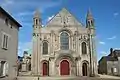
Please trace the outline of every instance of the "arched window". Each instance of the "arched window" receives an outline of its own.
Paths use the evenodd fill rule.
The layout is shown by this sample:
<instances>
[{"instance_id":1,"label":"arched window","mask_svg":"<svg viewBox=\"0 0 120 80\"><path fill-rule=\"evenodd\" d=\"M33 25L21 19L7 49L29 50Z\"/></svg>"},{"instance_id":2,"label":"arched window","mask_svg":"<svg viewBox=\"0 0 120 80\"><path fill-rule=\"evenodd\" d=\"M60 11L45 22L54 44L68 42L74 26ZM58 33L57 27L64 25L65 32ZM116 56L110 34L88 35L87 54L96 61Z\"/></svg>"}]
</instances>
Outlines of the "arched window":
<instances>
[{"instance_id":1,"label":"arched window","mask_svg":"<svg viewBox=\"0 0 120 80\"><path fill-rule=\"evenodd\" d=\"M82 42L82 54L87 54L87 47L85 42Z\"/></svg>"},{"instance_id":2,"label":"arched window","mask_svg":"<svg viewBox=\"0 0 120 80\"><path fill-rule=\"evenodd\" d=\"M43 42L43 54L48 54L48 43L47 42Z\"/></svg>"},{"instance_id":3,"label":"arched window","mask_svg":"<svg viewBox=\"0 0 120 80\"><path fill-rule=\"evenodd\" d=\"M65 31L63 31L60 36L60 40L61 48L62 50L66 50L69 49L69 36L67 32Z\"/></svg>"},{"instance_id":4,"label":"arched window","mask_svg":"<svg viewBox=\"0 0 120 80\"><path fill-rule=\"evenodd\" d=\"M91 25L94 26L94 23L91 19Z\"/></svg>"},{"instance_id":5,"label":"arched window","mask_svg":"<svg viewBox=\"0 0 120 80\"><path fill-rule=\"evenodd\" d=\"M90 26L90 21L88 21L88 26Z\"/></svg>"},{"instance_id":6,"label":"arched window","mask_svg":"<svg viewBox=\"0 0 120 80\"><path fill-rule=\"evenodd\" d=\"M35 20L36 25L38 25L38 19Z\"/></svg>"}]
</instances>

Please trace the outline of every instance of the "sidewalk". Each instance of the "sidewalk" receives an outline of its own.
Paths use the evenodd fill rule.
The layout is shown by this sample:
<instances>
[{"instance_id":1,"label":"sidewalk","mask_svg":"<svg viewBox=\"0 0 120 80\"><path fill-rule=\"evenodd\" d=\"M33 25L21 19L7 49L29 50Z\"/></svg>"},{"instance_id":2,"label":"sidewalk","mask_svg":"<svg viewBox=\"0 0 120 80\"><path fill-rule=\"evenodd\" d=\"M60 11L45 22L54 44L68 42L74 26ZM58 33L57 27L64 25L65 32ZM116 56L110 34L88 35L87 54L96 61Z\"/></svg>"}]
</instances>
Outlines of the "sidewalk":
<instances>
[{"instance_id":1,"label":"sidewalk","mask_svg":"<svg viewBox=\"0 0 120 80\"><path fill-rule=\"evenodd\" d=\"M107 75L103 75L99 74L100 77L79 77L73 76L59 77L55 76L57 77L44 77L30 76L18 76L18 80L120 80L120 77Z\"/></svg>"},{"instance_id":2,"label":"sidewalk","mask_svg":"<svg viewBox=\"0 0 120 80\"><path fill-rule=\"evenodd\" d=\"M100 78L104 78L108 79L106 78L113 79L120 79L120 77L116 76L107 75L103 75L99 74Z\"/></svg>"}]
</instances>

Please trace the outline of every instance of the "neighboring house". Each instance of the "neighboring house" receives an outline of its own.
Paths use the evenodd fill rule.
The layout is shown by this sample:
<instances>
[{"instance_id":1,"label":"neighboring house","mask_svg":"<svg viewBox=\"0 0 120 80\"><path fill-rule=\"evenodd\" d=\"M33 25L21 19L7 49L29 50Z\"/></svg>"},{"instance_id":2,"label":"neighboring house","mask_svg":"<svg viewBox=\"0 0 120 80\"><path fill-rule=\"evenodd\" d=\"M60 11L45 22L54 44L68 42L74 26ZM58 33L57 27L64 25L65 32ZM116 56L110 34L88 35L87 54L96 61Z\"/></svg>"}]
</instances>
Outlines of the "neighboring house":
<instances>
[{"instance_id":1,"label":"neighboring house","mask_svg":"<svg viewBox=\"0 0 120 80\"><path fill-rule=\"evenodd\" d=\"M112 75L116 75L120 76L120 50L113 50L111 47L110 52L111 53L107 56L104 56L99 60L98 71L100 74L105 74Z\"/></svg>"},{"instance_id":2,"label":"neighboring house","mask_svg":"<svg viewBox=\"0 0 120 80\"><path fill-rule=\"evenodd\" d=\"M95 49L96 51L95 45L95 41L94 36L95 38L95 33L94 18L93 18L91 13L90 10L88 11L86 19L86 26L85 26L74 17L67 9L64 8L59 12L49 21L48 22L46 26L42 27L42 22L41 17L38 10L35 13L33 20L34 21L33 28L33 46L32 63L31 61L32 67L32 75L47 76L65 76L63 75L70 76L96 76L97 74L97 63L96 54Z\"/></svg>"},{"instance_id":3,"label":"neighboring house","mask_svg":"<svg viewBox=\"0 0 120 80\"><path fill-rule=\"evenodd\" d=\"M17 60L18 44L18 32L20 27L22 27L17 21L2 8L0 6L0 80L4 79L5 80L14 80L12 79L16 78L17 74L16 75L17 71Z\"/></svg>"},{"instance_id":4,"label":"neighboring house","mask_svg":"<svg viewBox=\"0 0 120 80\"><path fill-rule=\"evenodd\" d=\"M19 57L19 61L18 65L19 63L18 68L19 68L18 71L21 72L26 72L31 71L31 55L29 55L27 51L24 51L23 56L24 57Z\"/></svg>"}]
</instances>

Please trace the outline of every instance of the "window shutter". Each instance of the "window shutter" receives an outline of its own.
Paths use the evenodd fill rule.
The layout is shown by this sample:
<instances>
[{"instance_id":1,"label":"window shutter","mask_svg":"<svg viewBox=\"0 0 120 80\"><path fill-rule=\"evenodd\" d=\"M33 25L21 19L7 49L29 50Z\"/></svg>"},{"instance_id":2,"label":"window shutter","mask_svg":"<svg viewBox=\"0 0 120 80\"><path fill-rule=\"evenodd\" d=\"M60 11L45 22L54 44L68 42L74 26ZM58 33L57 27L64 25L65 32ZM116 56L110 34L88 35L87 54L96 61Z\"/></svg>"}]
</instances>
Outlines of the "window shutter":
<instances>
[{"instance_id":1,"label":"window shutter","mask_svg":"<svg viewBox=\"0 0 120 80\"><path fill-rule=\"evenodd\" d=\"M2 42L1 45L3 49L4 47L4 34L2 32Z\"/></svg>"},{"instance_id":2,"label":"window shutter","mask_svg":"<svg viewBox=\"0 0 120 80\"><path fill-rule=\"evenodd\" d=\"M5 67L5 75L8 75L8 63L6 61L5 65L6 69Z\"/></svg>"},{"instance_id":3,"label":"window shutter","mask_svg":"<svg viewBox=\"0 0 120 80\"><path fill-rule=\"evenodd\" d=\"M3 76L5 76L5 74L6 64L5 63L7 62L5 62L1 65L3 65Z\"/></svg>"},{"instance_id":4,"label":"window shutter","mask_svg":"<svg viewBox=\"0 0 120 80\"><path fill-rule=\"evenodd\" d=\"M8 49L9 37L6 33L2 32L2 44L1 44L3 49Z\"/></svg>"},{"instance_id":5,"label":"window shutter","mask_svg":"<svg viewBox=\"0 0 120 80\"><path fill-rule=\"evenodd\" d=\"M6 34L6 43L5 48L8 49L8 36Z\"/></svg>"},{"instance_id":6,"label":"window shutter","mask_svg":"<svg viewBox=\"0 0 120 80\"><path fill-rule=\"evenodd\" d=\"M0 77L2 74L2 65L0 60Z\"/></svg>"}]
</instances>

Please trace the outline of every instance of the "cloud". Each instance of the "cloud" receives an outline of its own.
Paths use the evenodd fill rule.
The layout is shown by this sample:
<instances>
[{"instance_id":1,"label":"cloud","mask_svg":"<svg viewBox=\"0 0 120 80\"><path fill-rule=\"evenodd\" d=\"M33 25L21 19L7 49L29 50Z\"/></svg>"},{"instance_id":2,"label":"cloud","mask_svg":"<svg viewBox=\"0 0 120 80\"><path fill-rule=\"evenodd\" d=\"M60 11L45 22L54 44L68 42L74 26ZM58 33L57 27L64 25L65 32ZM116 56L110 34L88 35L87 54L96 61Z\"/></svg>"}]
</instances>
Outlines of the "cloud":
<instances>
[{"instance_id":1,"label":"cloud","mask_svg":"<svg viewBox=\"0 0 120 80\"><path fill-rule=\"evenodd\" d=\"M0 5L4 8L6 8L4 9L10 12L17 13L18 12L22 12L27 10L31 11L29 10L36 11L34 10L39 8L41 13L42 13L49 8L53 7L58 6L61 4L61 1L55 1L41 0L29 0L31 1L27 0L6 0L4 1L0 1L1 2Z\"/></svg>"},{"instance_id":2,"label":"cloud","mask_svg":"<svg viewBox=\"0 0 120 80\"><path fill-rule=\"evenodd\" d=\"M19 56L23 56L23 52L26 51L28 51L29 54L33 53L32 52L32 41L28 42L23 42L25 43L19 42L18 50L18 54Z\"/></svg>"},{"instance_id":3,"label":"cloud","mask_svg":"<svg viewBox=\"0 0 120 80\"><path fill-rule=\"evenodd\" d=\"M116 36L112 36L112 37L106 39L111 40L116 39Z\"/></svg>"},{"instance_id":4,"label":"cloud","mask_svg":"<svg viewBox=\"0 0 120 80\"><path fill-rule=\"evenodd\" d=\"M55 16L53 15L49 17L48 16L47 21L49 21Z\"/></svg>"},{"instance_id":5,"label":"cloud","mask_svg":"<svg viewBox=\"0 0 120 80\"><path fill-rule=\"evenodd\" d=\"M100 41L99 44L105 45L105 42Z\"/></svg>"},{"instance_id":6,"label":"cloud","mask_svg":"<svg viewBox=\"0 0 120 80\"><path fill-rule=\"evenodd\" d=\"M25 11L27 12L23 12L16 14L19 16L24 16L33 15L34 12L29 12Z\"/></svg>"},{"instance_id":7,"label":"cloud","mask_svg":"<svg viewBox=\"0 0 120 80\"><path fill-rule=\"evenodd\" d=\"M60 0L53 1L47 0L29 0L31 1L27 0L0 0L0 5L9 13L19 22L23 25L24 25L24 22L25 24L27 19L27 23L32 22L33 14L37 8L38 10L39 8L40 13L40 17L44 12L48 12L45 10L47 10L54 7L60 6L62 3L62 1Z\"/></svg>"},{"instance_id":8,"label":"cloud","mask_svg":"<svg viewBox=\"0 0 120 80\"><path fill-rule=\"evenodd\" d=\"M120 50L120 48L115 48L113 49Z\"/></svg>"},{"instance_id":9,"label":"cloud","mask_svg":"<svg viewBox=\"0 0 120 80\"><path fill-rule=\"evenodd\" d=\"M48 17L42 21L43 25L45 25L56 15L53 15Z\"/></svg>"},{"instance_id":10,"label":"cloud","mask_svg":"<svg viewBox=\"0 0 120 80\"><path fill-rule=\"evenodd\" d=\"M101 51L100 54L103 55L107 55L108 53L109 52Z\"/></svg>"},{"instance_id":11,"label":"cloud","mask_svg":"<svg viewBox=\"0 0 120 80\"><path fill-rule=\"evenodd\" d=\"M117 12L113 14L115 17L119 15L119 13Z\"/></svg>"},{"instance_id":12,"label":"cloud","mask_svg":"<svg viewBox=\"0 0 120 80\"><path fill-rule=\"evenodd\" d=\"M5 6L14 4L14 0L3 0L5 1L1 1L1 6Z\"/></svg>"}]
</instances>

